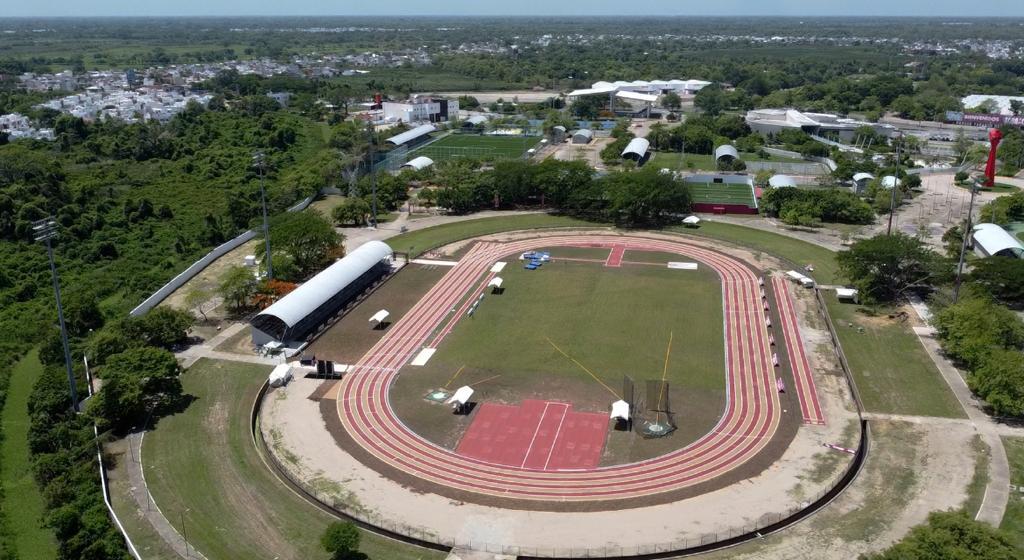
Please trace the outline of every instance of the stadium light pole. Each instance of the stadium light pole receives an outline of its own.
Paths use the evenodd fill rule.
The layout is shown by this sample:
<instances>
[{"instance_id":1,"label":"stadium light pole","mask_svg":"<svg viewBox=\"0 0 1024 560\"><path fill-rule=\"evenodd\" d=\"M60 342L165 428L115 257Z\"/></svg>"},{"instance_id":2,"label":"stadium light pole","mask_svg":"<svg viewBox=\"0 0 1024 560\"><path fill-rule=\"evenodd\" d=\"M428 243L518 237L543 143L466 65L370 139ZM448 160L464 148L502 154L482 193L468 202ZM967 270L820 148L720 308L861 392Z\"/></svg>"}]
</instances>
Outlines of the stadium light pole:
<instances>
[{"instance_id":1,"label":"stadium light pole","mask_svg":"<svg viewBox=\"0 0 1024 560\"><path fill-rule=\"evenodd\" d=\"M900 165L902 132L898 132L897 135L895 176L890 198L890 209L888 220L887 235L891 236L892 233L893 219L895 207L896 191L900 184L899 173Z\"/></svg>"},{"instance_id":2,"label":"stadium light pole","mask_svg":"<svg viewBox=\"0 0 1024 560\"><path fill-rule=\"evenodd\" d=\"M959 256L954 285L953 301L954 305L958 302L961 284L967 245L972 223L973 213L973 207L975 196L979 189L977 178L971 185L971 194L968 215L965 222L965 228L962 234L962 244Z\"/></svg>"},{"instance_id":3,"label":"stadium light pole","mask_svg":"<svg viewBox=\"0 0 1024 560\"><path fill-rule=\"evenodd\" d=\"M66 326L63 311L59 278L55 263L51 240L58 235L56 222L49 217L44 219L33 222L33 226L35 241L45 243L47 250L55 298L62 344L69 387L72 411L78 413L78 398L69 345Z\"/></svg>"},{"instance_id":4,"label":"stadium light pole","mask_svg":"<svg viewBox=\"0 0 1024 560\"><path fill-rule=\"evenodd\" d=\"M265 240L266 261L267 271L267 279L272 281L273 277L271 242L269 232L269 228L268 215L265 192L265 154L261 151L257 151L253 157L254 162L259 172L263 225L263 232Z\"/></svg>"}]
</instances>

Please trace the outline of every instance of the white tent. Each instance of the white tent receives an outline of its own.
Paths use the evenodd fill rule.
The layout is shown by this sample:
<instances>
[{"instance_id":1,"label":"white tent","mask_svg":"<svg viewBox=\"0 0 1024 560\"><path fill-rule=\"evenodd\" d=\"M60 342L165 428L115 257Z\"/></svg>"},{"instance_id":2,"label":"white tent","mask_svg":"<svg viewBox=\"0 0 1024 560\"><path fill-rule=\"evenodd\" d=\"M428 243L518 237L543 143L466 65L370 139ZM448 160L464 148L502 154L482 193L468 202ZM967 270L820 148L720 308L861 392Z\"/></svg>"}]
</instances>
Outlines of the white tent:
<instances>
[{"instance_id":1,"label":"white tent","mask_svg":"<svg viewBox=\"0 0 1024 560\"><path fill-rule=\"evenodd\" d=\"M280 387L288 383L292 378L292 368L288 363L283 363L278 365L273 369L268 378L268 382L271 387Z\"/></svg>"},{"instance_id":2,"label":"white tent","mask_svg":"<svg viewBox=\"0 0 1024 560\"><path fill-rule=\"evenodd\" d=\"M492 287L498 289L502 287L503 282L503 278L499 277L495 277L488 282L488 287Z\"/></svg>"},{"instance_id":3,"label":"white tent","mask_svg":"<svg viewBox=\"0 0 1024 560\"><path fill-rule=\"evenodd\" d=\"M389 316L389 311L382 309L376 313L369 319L369 323L373 326L379 325L385 321Z\"/></svg>"},{"instance_id":4,"label":"white tent","mask_svg":"<svg viewBox=\"0 0 1024 560\"><path fill-rule=\"evenodd\" d=\"M837 288L836 290L837 298L840 300L847 300L852 301L856 303L858 300L858 290L850 288Z\"/></svg>"},{"instance_id":5,"label":"white tent","mask_svg":"<svg viewBox=\"0 0 1024 560\"><path fill-rule=\"evenodd\" d=\"M619 419L628 421L630 417L630 406L625 400L620 400L612 403L610 418L613 419Z\"/></svg>"},{"instance_id":6,"label":"white tent","mask_svg":"<svg viewBox=\"0 0 1024 560\"><path fill-rule=\"evenodd\" d=\"M696 225L700 223L701 219L697 216L692 215L683 219L683 223L687 225Z\"/></svg>"},{"instance_id":7,"label":"white tent","mask_svg":"<svg viewBox=\"0 0 1024 560\"><path fill-rule=\"evenodd\" d=\"M474 393L474 390L468 386L462 386L444 403L452 405L455 411L461 413L468 404L470 399Z\"/></svg>"}]
</instances>

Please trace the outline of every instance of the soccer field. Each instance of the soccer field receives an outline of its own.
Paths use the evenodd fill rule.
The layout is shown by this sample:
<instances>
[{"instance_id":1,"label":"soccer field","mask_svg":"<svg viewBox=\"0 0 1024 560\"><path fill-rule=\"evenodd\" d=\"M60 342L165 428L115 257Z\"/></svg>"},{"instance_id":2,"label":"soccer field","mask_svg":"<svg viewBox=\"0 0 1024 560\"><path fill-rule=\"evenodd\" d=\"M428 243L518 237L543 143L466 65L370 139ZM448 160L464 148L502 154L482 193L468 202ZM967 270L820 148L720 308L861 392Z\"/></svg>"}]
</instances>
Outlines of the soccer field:
<instances>
[{"instance_id":1,"label":"soccer field","mask_svg":"<svg viewBox=\"0 0 1024 560\"><path fill-rule=\"evenodd\" d=\"M473 385L480 401L516 404L526 398L570 402L576 410L607 413L611 403L622 397L624 374L634 379L637 397L644 394L646 381L669 381L669 400L679 429L672 436L658 440L642 440L633 433L612 433L607 443L606 464L653 457L679 447L710 431L724 408L725 377L721 284L716 273L703 265L696 271L666 269L666 254L629 251L621 268L603 266L609 249L550 248L554 261L535 271L524 270L518 261L511 262L501 274L507 291L500 295L488 294L474 315L461 320L425 367L406 366L391 391L391 399L403 420L415 431L443 445L453 448L467 426L467 418L443 414L421 397L433 388ZM629 264L633 261L659 264Z\"/></svg>"},{"instance_id":2,"label":"soccer field","mask_svg":"<svg viewBox=\"0 0 1024 560\"><path fill-rule=\"evenodd\" d=\"M430 157L436 161L465 158L486 160L513 159L522 157L527 150L536 146L541 138L533 136L524 137L518 136L485 136L474 134L451 134L409 153L410 158L422 156Z\"/></svg>"}]
</instances>

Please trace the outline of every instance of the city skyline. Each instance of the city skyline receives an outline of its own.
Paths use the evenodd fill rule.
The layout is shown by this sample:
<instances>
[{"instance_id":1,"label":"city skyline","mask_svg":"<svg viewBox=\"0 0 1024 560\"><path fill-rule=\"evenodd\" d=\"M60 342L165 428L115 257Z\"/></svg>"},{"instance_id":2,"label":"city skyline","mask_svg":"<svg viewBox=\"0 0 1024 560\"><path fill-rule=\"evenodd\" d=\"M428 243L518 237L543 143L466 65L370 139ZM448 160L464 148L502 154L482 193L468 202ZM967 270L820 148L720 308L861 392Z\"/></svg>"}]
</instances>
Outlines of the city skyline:
<instances>
[{"instance_id":1,"label":"city skyline","mask_svg":"<svg viewBox=\"0 0 1024 560\"><path fill-rule=\"evenodd\" d=\"M878 0L866 0L856 4L814 2L807 0L779 0L760 2L755 6L744 0L721 0L712 4L693 1L663 0L641 0L628 5L612 0L570 0L557 4L536 0L523 0L517 3L512 13L508 4L458 0L428 4L407 0L394 0L385 5L379 4L298 0L284 4L263 0L253 1L231 0L182 0L172 3L142 3L125 0L99 0L86 4L64 0L42 0L37 2L8 6L0 12L0 17L219 16L476 16L542 15L559 16L600 15L669 16L724 16L769 15L801 17L834 16L914 16L925 15L932 17L1024 17L1024 3L1002 0L981 0L967 4L950 0L909 0L897 3Z\"/></svg>"}]
</instances>

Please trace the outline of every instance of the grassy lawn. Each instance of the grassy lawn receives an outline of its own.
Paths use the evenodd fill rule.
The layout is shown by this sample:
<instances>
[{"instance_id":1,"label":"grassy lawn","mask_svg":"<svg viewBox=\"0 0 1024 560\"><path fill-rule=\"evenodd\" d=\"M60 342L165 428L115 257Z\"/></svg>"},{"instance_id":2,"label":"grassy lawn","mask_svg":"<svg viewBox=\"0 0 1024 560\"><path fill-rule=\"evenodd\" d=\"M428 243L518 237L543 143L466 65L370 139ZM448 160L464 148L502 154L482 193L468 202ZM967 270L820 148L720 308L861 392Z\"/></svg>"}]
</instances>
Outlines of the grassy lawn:
<instances>
[{"instance_id":1,"label":"grassy lawn","mask_svg":"<svg viewBox=\"0 0 1024 560\"><path fill-rule=\"evenodd\" d=\"M1011 491L1005 513L1000 527L1015 543L1017 547L1024 549L1024 493ZM1010 483L1019 487L1024 487L1024 438L1003 437L1002 441L1010 464Z\"/></svg>"},{"instance_id":2,"label":"grassy lawn","mask_svg":"<svg viewBox=\"0 0 1024 560\"><path fill-rule=\"evenodd\" d=\"M541 138L530 136L525 137L513 136L489 136L473 134L451 134L409 153L409 158L424 156L437 160L468 157L478 159L506 159L522 157L527 150L536 146Z\"/></svg>"},{"instance_id":3,"label":"grassy lawn","mask_svg":"<svg viewBox=\"0 0 1024 560\"><path fill-rule=\"evenodd\" d=\"M1019 187L1005 183L996 182L992 188L982 188L981 192L1004 193L1013 193L1019 191ZM967 190L969 185L964 184L954 183L958 187Z\"/></svg>"},{"instance_id":4,"label":"grassy lawn","mask_svg":"<svg viewBox=\"0 0 1024 560\"><path fill-rule=\"evenodd\" d=\"M145 517L145 513L139 511L139 507L131 494L132 488L127 472L127 462L134 460L128 448L126 440L122 439L104 445L106 455L114 457L113 466L108 471L108 480L111 496L111 502L114 509L139 553L147 560L178 560L179 556L162 538Z\"/></svg>"},{"instance_id":5,"label":"grassy lawn","mask_svg":"<svg viewBox=\"0 0 1024 560\"><path fill-rule=\"evenodd\" d=\"M687 153L684 158L678 152L657 152L648 164L663 168L686 170L692 163L695 170L717 170L717 164L713 154L697 154ZM746 162L771 162L794 163L808 163L806 160L776 156L764 158L755 153L740 152L740 159Z\"/></svg>"},{"instance_id":6,"label":"grassy lawn","mask_svg":"<svg viewBox=\"0 0 1024 560\"><path fill-rule=\"evenodd\" d=\"M652 441L613 432L605 459L609 463L648 458L676 448L712 429L724 407L725 380L723 346L721 288L717 275L708 266L696 271L670 270L662 266L630 265L610 269L601 264L558 260L559 248L550 250L555 261L536 271L527 271L514 261L501 273L507 288L503 295L487 295L474 315L459 322L426 367L416 368L399 377L391 394L397 409L414 431L453 447L466 423L462 417L437 413L440 409L420 398L434 387L475 385L482 400L516 404L526 397L571 402L576 410L603 413L621 396L624 374L635 380L638 396L644 393L644 381L666 379L669 383L669 399L680 420L680 429L670 437ZM644 254L632 250L631 259Z\"/></svg>"},{"instance_id":7,"label":"grassy lawn","mask_svg":"<svg viewBox=\"0 0 1024 560\"><path fill-rule=\"evenodd\" d=\"M415 257L426 251L460 240L473 237L513 230L561 227L599 227L603 225L564 216L554 216L546 214L529 214L477 219L451 223L404 234L385 240L395 251L409 252L411 257Z\"/></svg>"},{"instance_id":8,"label":"grassy lawn","mask_svg":"<svg viewBox=\"0 0 1024 560\"><path fill-rule=\"evenodd\" d=\"M145 439L143 457L147 480L156 501L169 520L179 529L183 518L190 541L210 560L236 558L328 558L318 543L323 530L332 519L294 494L280 483L261 461L253 445L249 428L250 407L270 368L251 364L213 361L203 359L182 376L185 392L196 399L183 412L160 420L156 427ZM361 550L374 560L440 558L440 554L409 547L364 532Z\"/></svg>"},{"instance_id":9,"label":"grassy lawn","mask_svg":"<svg viewBox=\"0 0 1024 560\"><path fill-rule=\"evenodd\" d=\"M823 247L779 234L732 224L703 221L698 229L673 228L674 231L686 234L722 240L780 257L796 265L814 264L815 270L812 275L819 283L831 284L840 282L840 276L833 252Z\"/></svg>"},{"instance_id":10,"label":"grassy lawn","mask_svg":"<svg viewBox=\"0 0 1024 560\"><path fill-rule=\"evenodd\" d=\"M856 312L857 305L840 303L832 291L824 296L843 348L855 377L865 408L869 411L884 413L963 418L965 414L952 392L945 383L917 337L907 324L888 319L885 315L870 317Z\"/></svg>"},{"instance_id":11,"label":"grassy lawn","mask_svg":"<svg viewBox=\"0 0 1024 560\"><path fill-rule=\"evenodd\" d=\"M988 471L990 462L990 449L980 435L975 435L971 441L971 448L975 456L975 465L974 474L967 490L968 495L962 507L964 511L974 518L983 502L986 487L989 481Z\"/></svg>"},{"instance_id":12,"label":"grassy lawn","mask_svg":"<svg viewBox=\"0 0 1024 560\"><path fill-rule=\"evenodd\" d=\"M3 506L10 532L14 539L13 546L21 560L51 559L57 556L57 547L53 533L41 524L45 512L43 498L32 476L28 445L28 435L29 425L27 407L33 384L40 375L43 367L38 358L38 350L33 350L13 367L6 403L0 417L3 426L2 455L0 459L2 463Z\"/></svg>"}]
</instances>

